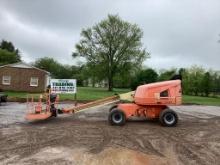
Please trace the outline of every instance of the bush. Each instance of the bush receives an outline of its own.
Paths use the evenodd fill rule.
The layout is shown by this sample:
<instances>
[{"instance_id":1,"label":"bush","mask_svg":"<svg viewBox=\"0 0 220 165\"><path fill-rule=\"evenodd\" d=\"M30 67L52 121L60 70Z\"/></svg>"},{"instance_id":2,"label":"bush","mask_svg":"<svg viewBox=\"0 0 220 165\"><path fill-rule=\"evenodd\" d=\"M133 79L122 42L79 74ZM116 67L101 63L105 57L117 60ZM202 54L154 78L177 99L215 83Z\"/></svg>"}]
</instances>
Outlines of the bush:
<instances>
[{"instance_id":1,"label":"bush","mask_svg":"<svg viewBox=\"0 0 220 165\"><path fill-rule=\"evenodd\" d=\"M155 82L158 80L158 75L156 71L150 68L147 69L139 71L135 77L133 79L131 83L131 86L130 86L132 90L136 90L137 86L150 83Z\"/></svg>"}]
</instances>

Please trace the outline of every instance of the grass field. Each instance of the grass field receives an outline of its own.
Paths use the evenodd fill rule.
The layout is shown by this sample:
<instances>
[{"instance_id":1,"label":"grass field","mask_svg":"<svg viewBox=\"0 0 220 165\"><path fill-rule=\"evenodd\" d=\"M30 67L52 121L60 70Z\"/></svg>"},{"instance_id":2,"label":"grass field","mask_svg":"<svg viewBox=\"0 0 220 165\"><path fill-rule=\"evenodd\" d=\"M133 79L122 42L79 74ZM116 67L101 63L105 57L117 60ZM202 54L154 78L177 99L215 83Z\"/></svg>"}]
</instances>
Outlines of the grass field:
<instances>
[{"instance_id":1,"label":"grass field","mask_svg":"<svg viewBox=\"0 0 220 165\"><path fill-rule=\"evenodd\" d=\"M194 104L207 105L211 105L220 106L220 100L219 96L218 98L209 97L193 96L184 95L183 98L183 103L188 104Z\"/></svg>"},{"instance_id":2,"label":"grass field","mask_svg":"<svg viewBox=\"0 0 220 165\"><path fill-rule=\"evenodd\" d=\"M116 94L118 94L125 93L129 91L129 89L115 89L111 92L107 91L107 89L103 88L99 88L83 87L79 87L77 91L77 99L80 100L95 100L107 97L112 96ZM69 100L74 99L74 95L66 94L61 94L60 96L61 100Z\"/></svg>"},{"instance_id":3,"label":"grass field","mask_svg":"<svg viewBox=\"0 0 220 165\"><path fill-rule=\"evenodd\" d=\"M119 94L128 92L130 90L128 89L115 89L112 91L111 92L107 91L108 90L104 88L100 88L84 87L78 87L77 90L77 100L87 101L100 99L103 98L115 95L115 94ZM9 98L20 98L24 99L26 98L28 93L26 92L5 92L8 94ZM74 94L60 94L60 100L74 100ZM33 93L35 94L30 94L34 96L34 98L38 98L40 94L41 93Z\"/></svg>"},{"instance_id":4,"label":"grass field","mask_svg":"<svg viewBox=\"0 0 220 165\"><path fill-rule=\"evenodd\" d=\"M103 88L82 87L78 87L77 90L77 100L84 101L90 101L99 99L111 96L115 95L113 94L118 94L125 93L131 90L127 89L114 89L114 91L110 92ZM220 106L220 98L205 97L195 96L190 96L184 95L183 98L183 103L186 104L191 104L210 105L215 105ZM28 93L24 92L5 92L8 94L9 98L20 98L25 99ZM74 100L74 95L72 94L60 94L60 99L61 101L66 100ZM30 94L37 98L39 97L39 92L38 94Z\"/></svg>"}]
</instances>

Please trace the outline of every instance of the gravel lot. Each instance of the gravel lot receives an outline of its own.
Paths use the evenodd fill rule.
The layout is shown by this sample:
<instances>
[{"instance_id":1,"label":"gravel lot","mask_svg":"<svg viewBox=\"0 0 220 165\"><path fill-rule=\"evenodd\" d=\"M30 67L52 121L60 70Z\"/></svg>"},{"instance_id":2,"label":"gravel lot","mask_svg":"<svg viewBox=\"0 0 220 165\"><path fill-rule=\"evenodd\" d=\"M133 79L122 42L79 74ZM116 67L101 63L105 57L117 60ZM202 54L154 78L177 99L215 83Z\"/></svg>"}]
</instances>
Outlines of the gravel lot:
<instances>
[{"instance_id":1,"label":"gravel lot","mask_svg":"<svg viewBox=\"0 0 220 165\"><path fill-rule=\"evenodd\" d=\"M180 119L177 126L171 128L163 127L156 121L138 120L134 119L127 122L125 126L121 127L108 125L107 118L110 105L105 105L91 108L85 111L72 115L55 118L51 118L45 121L28 123L24 118L26 106L24 103L8 103L0 107L0 164L95 164L105 164L109 165L118 164L137 164L153 164L170 165L183 164L218 165L220 161L220 107L210 106L182 106L172 107L178 114ZM60 106L67 106L70 104L64 104Z\"/></svg>"}]
</instances>

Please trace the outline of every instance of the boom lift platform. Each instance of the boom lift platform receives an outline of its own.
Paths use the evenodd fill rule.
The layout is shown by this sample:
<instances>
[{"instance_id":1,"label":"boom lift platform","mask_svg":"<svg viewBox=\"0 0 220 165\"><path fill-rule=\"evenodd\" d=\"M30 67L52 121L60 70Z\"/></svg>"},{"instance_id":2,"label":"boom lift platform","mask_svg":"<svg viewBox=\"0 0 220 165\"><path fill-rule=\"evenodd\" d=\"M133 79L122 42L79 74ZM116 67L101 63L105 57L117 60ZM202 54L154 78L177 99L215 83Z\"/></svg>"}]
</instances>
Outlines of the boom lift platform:
<instances>
[{"instance_id":1,"label":"boom lift platform","mask_svg":"<svg viewBox=\"0 0 220 165\"><path fill-rule=\"evenodd\" d=\"M159 82L138 86L136 90L132 95L130 99L130 103L120 103L122 96L114 96L84 104L67 108L59 109L57 107L59 96L55 94L49 92L49 94L45 96L46 98L46 104L43 104L42 99L43 97L41 96L37 104L34 104L33 97L27 97L27 104L28 112L25 117L28 121L39 120L44 120L50 117L55 116L55 117L59 114L72 114L91 107L107 103L118 103L109 109L109 113L108 120L111 125L124 125L127 119L133 116L140 117L145 117L148 119L159 119L160 123L165 126L175 126L178 121L178 117L176 113L167 106L172 105L179 105L182 103L182 99L181 80L173 80L169 81Z\"/></svg>"}]
</instances>

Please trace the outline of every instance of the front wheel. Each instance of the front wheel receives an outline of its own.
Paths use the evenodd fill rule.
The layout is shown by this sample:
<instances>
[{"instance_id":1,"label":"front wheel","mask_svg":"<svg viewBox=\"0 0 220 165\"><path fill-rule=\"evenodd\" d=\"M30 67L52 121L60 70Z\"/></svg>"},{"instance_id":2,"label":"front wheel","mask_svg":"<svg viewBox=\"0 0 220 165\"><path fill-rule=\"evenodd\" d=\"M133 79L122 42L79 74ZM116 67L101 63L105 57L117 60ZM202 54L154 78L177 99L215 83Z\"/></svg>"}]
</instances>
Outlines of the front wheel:
<instances>
[{"instance_id":1,"label":"front wheel","mask_svg":"<svg viewBox=\"0 0 220 165\"><path fill-rule=\"evenodd\" d=\"M177 115L173 110L169 109L164 109L166 110L163 110L160 114L159 118L160 122L163 126L171 127L176 125L178 121L178 117Z\"/></svg>"},{"instance_id":2,"label":"front wheel","mask_svg":"<svg viewBox=\"0 0 220 165\"><path fill-rule=\"evenodd\" d=\"M114 109L109 113L108 120L111 125L117 125L121 126L125 124L126 120L126 118L124 112L120 110L115 108L116 109Z\"/></svg>"}]
</instances>

